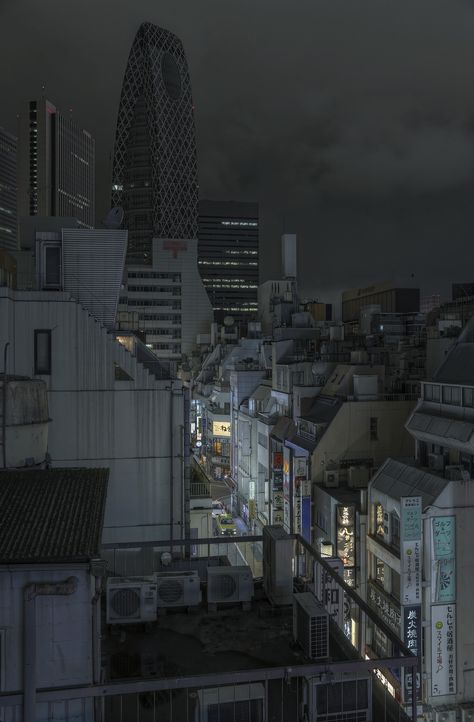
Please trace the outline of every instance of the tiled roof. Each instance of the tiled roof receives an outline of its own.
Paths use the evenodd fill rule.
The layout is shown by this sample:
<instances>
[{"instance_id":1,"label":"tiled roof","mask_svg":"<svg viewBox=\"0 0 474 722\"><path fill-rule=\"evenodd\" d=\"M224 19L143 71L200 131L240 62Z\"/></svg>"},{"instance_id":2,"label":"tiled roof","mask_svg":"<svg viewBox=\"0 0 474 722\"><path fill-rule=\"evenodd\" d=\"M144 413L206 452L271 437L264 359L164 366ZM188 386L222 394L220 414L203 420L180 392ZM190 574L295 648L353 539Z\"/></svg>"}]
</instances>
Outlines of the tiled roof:
<instances>
[{"instance_id":1,"label":"tiled roof","mask_svg":"<svg viewBox=\"0 0 474 722\"><path fill-rule=\"evenodd\" d=\"M87 561L99 555L109 470L104 468L92 469L66 469L45 470L9 470L0 472L0 564L77 561Z\"/></svg>"}]
</instances>

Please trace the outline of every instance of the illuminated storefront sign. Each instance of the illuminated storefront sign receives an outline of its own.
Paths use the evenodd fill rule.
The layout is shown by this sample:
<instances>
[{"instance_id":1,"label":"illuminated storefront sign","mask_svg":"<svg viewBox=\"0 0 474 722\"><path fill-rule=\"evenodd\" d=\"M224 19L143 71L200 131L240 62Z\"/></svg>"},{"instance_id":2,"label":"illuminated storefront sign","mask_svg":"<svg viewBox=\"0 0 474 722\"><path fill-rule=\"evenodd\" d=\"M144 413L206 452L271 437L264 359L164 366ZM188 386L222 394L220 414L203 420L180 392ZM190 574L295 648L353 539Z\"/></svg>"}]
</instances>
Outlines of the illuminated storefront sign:
<instances>
[{"instance_id":1,"label":"illuminated storefront sign","mask_svg":"<svg viewBox=\"0 0 474 722\"><path fill-rule=\"evenodd\" d=\"M273 469L276 470L282 470L283 466L283 453L281 452L274 452L273 455Z\"/></svg>"},{"instance_id":2,"label":"illuminated storefront sign","mask_svg":"<svg viewBox=\"0 0 474 722\"><path fill-rule=\"evenodd\" d=\"M456 584L455 563L456 550L455 541L456 528L455 524L456 520L454 516L443 517L436 517L432 519L432 548L433 552L432 567L432 600L436 603L446 603L455 601Z\"/></svg>"},{"instance_id":3,"label":"illuminated storefront sign","mask_svg":"<svg viewBox=\"0 0 474 722\"><path fill-rule=\"evenodd\" d=\"M355 506L350 506L338 505L336 508L336 524L337 556L343 561L344 567L351 568L355 567Z\"/></svg>"},{"instance_id":4,"label":"illuminated storefront sign","mask_svg":"<svg viewBox=\"0 0 474 722\"><path fill-rule=\"evenodd\" d=\"M400 523L400 535L401 591L401 602L405 605L416 605L421 603L422 585L422 498L418 497L402 497L400 501L401 518Z\"/></svg>"},{"instance_id":5,"label":"illuminated storefront sign","mask_svg":"<svg viewBox=\"0 0 474 722\"><path fill-rule=\"evenodd\" d=\"M224 437L230 437L231 433L231 426L230 422L224 421L212 421L212 432L213 436Z\"/></svg>"},{"instance_id":6,"label":"illuminated storefront sign","mask_svg":"<svg viewBox=\"0 0 474 722\"><path fill-rule=\"evenodd\" d=\"M403 626L403 640L412 653L421 657L422 622L421 605L405 606L402 608ZM412 701L412 669L402 668L403 684L403 691L404 701L408 703ZM417 699L421 701L421 676L418 670L416 675L417 685Z\"/></svg>"},{"instance_id":7,"label":"illuminated storefront sign","mask_svg":"<svg viewBox=\"0 0 474 722\"><path fill-rule=\"evenodd\" d=\"M431 676L432 696L441 696L455 694L457 690L456 675L456 637L455 604L444 604L431 606Z\"/></svg>"}]
</instances>

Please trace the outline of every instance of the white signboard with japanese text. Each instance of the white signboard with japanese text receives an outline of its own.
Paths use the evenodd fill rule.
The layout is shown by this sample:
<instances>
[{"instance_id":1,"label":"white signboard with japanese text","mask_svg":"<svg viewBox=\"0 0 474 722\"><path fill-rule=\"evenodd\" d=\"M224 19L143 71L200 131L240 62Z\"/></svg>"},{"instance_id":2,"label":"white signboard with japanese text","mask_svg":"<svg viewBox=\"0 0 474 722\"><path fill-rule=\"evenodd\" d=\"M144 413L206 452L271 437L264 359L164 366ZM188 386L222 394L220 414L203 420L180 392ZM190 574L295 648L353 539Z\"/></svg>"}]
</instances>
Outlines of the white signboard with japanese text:
<instances>
[{"instance_id":1,"label":"white signboard with japanese text","mask_svg":"<svg viewBox=\"0 0 474 722\"><path fill-rule=\"evenodd\" d=\"M314 575L315 595L323 605L331 617L343 631L344 627L344 593L342 589L335 579L328 573L320 563L314 562ZM337 573L343 579L344 566L342 560L333 557L324 559Z\"/></svg>"},{"instance_id":2,"label":"white signboard with japanese text","mask_svg":"<svg viewBox=\"0 0 474 722\"><path fill-rule=\"evenodd\" d=\"M421 605L422 596L422 498L418 497L402 497L400 501L400 508L401 514L400 525L401 600L402 605Z\"/></svg>"},{"instance_id":3,"label":"white signboard with japanese text","mask_svg":"<svg viewBox=\"0 0 474 722\"><path fill-rule=\"evenodd\" d=\"M456 609L455 604L431 605L431 676L432 696L440 696L456 694L457 689L456 676Z\"/></svg>"}]
</instances>

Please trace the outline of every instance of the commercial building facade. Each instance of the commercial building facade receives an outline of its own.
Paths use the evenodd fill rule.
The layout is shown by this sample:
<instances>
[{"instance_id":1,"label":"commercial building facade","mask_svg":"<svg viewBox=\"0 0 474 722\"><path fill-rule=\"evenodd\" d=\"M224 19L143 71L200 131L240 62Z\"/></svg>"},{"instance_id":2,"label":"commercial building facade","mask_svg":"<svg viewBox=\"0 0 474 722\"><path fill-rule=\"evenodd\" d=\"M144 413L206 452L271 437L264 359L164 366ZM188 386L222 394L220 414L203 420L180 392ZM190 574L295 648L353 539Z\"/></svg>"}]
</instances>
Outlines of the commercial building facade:
<instances>
[{"instance_id":1,"label":"commercial building facade","mask_svg":"<svg viewBox=\"0 0 474 722\"><path fill-rule=\"evenodd\" d=\"M112 206L122 206L125 212L124 226L129 230L127 265L152 265L152 238L171 239L197 239L197 168L193 104L188 66L181 41L170 32L150 23L142 23L132 44L124 76L117 118L112 180Z\"/></svg>"},{"instance_id":2,"label":"commercial building facade","mask_svg":"<svg viewBox=\"0 0 474 722\"><path fill-rule=\"evenodd\" d=\"M16 189L17 185L17 141L16 137L0 127L0 249L12 251L17 250L17 193Z\"/></svg>"},{"instance_id":3,"label":"commercial building facade","mask_svg":"<svg viewBox=\"0 0 474 722\"><path fill-rule=\"evenodd\" d=\"M255 320L258 308L259 256L259 224L258 203L253 203L201 200L199 204L198 253L198 261L200 273L212 304L216 321L221 322L227 316L232 316L245 334L248 321Z\"/></svg>"},{"instance_id":4,"label":"commercial building facade","mask_svg":"<svg viewBox=\"0 0 474 722\"><path fill-rule=\"evenodd\" d=\"M82 227L93 228L95 221L95 141L87 131L83 129L70 117L63 114L47 99L43 98L26 102L21 111L19 121L18 208L18 216L50 216L75 217Z\"/></svg>"}]
</instances>

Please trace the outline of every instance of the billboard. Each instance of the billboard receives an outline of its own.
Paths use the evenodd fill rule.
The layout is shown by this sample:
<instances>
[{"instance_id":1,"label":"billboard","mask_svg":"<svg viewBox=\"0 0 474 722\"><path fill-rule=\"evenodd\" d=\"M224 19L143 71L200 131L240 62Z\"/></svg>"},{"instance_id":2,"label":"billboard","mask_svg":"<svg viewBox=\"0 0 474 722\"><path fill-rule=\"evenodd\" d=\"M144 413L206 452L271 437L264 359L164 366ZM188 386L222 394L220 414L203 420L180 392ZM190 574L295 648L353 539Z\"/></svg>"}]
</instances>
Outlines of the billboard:
<instances>
[{"instance_id":1,"label":"billboard","mask_svg":"<svg viewBox=\"0 0 474 722\"><path fill-rule=\"evenodd\" d=\"M421 656L422 634L422 618L421 605L416 605L412 606L406 606L402 607L403 640L412 653L420 657ZM403 686L403 698L405 703L410 703L412 698L412 671L408 668L402 668ZM421 700L422 696L421 679L420 671L418 670L416 675L417 693L417 700Z\"/></svg>"},{"instance_id":2,"label":"billboard","mask_svg":"<svg viewBox=\"0 0 474 722\"><path fill-rule=\"evenodd\" d=\"M230 437L231 433L231 425L230 421L212 421L212 432L213 436L222 437Z\"/></svg>"},{"instance_id":3,"label":"billboard","mask_svg":"<svg viewBox=\"0 0 474 722\"><path fill-rule=\"evenodd\" d=\"M456 530L456 520L454 516L439 516L432 519L432 601L435 603L444 603L455 602L456 596L456 573L455 566L456 546L455 542Z\"/></svg>"},{"instance_id":4,"label":"billboard","mask_svg":"<svg viewBox=\"0 0 474 722\"><path fill-rule=\"evenodd\" d=\"M431 605L431 690L432 696L441 696L455 694L457 690L456 673L456 612L454 604Z\"/></svg>"},{"instance_id":5,"label":"billboard","mask_svg":"<svg viewBox=\"0 0 474 722\"><path fill-rule=\"evenodd\" d=\"M414 497L402 497L400 501L400 532L401 594L401 604L411 606L421 604L422 597L422 500L420 496Z\"/></svg>"},{"instance_id":6,"label":"billboard","mask_svg":"<svg viewBox=\"0 0 474 722\"><path fill-rule=\"evenodd\" d=\"M338 505L336 508L336 540L337 556L343 561L344 567L351 568L355 567L356 562L355 555L355 506Z\"/></svg>"},{"instance_id":7,"label":"billboard","mask_svg":"<svg viewBox=\"0 0 474 722\"><path fill-rule=\"evenodd\" d=\"M304 539L310 543L311 543L311 526L312 522L311 517L311 498L308 494L302 497L301 518L301 534Z\"/></svg>"}]
</instances>

